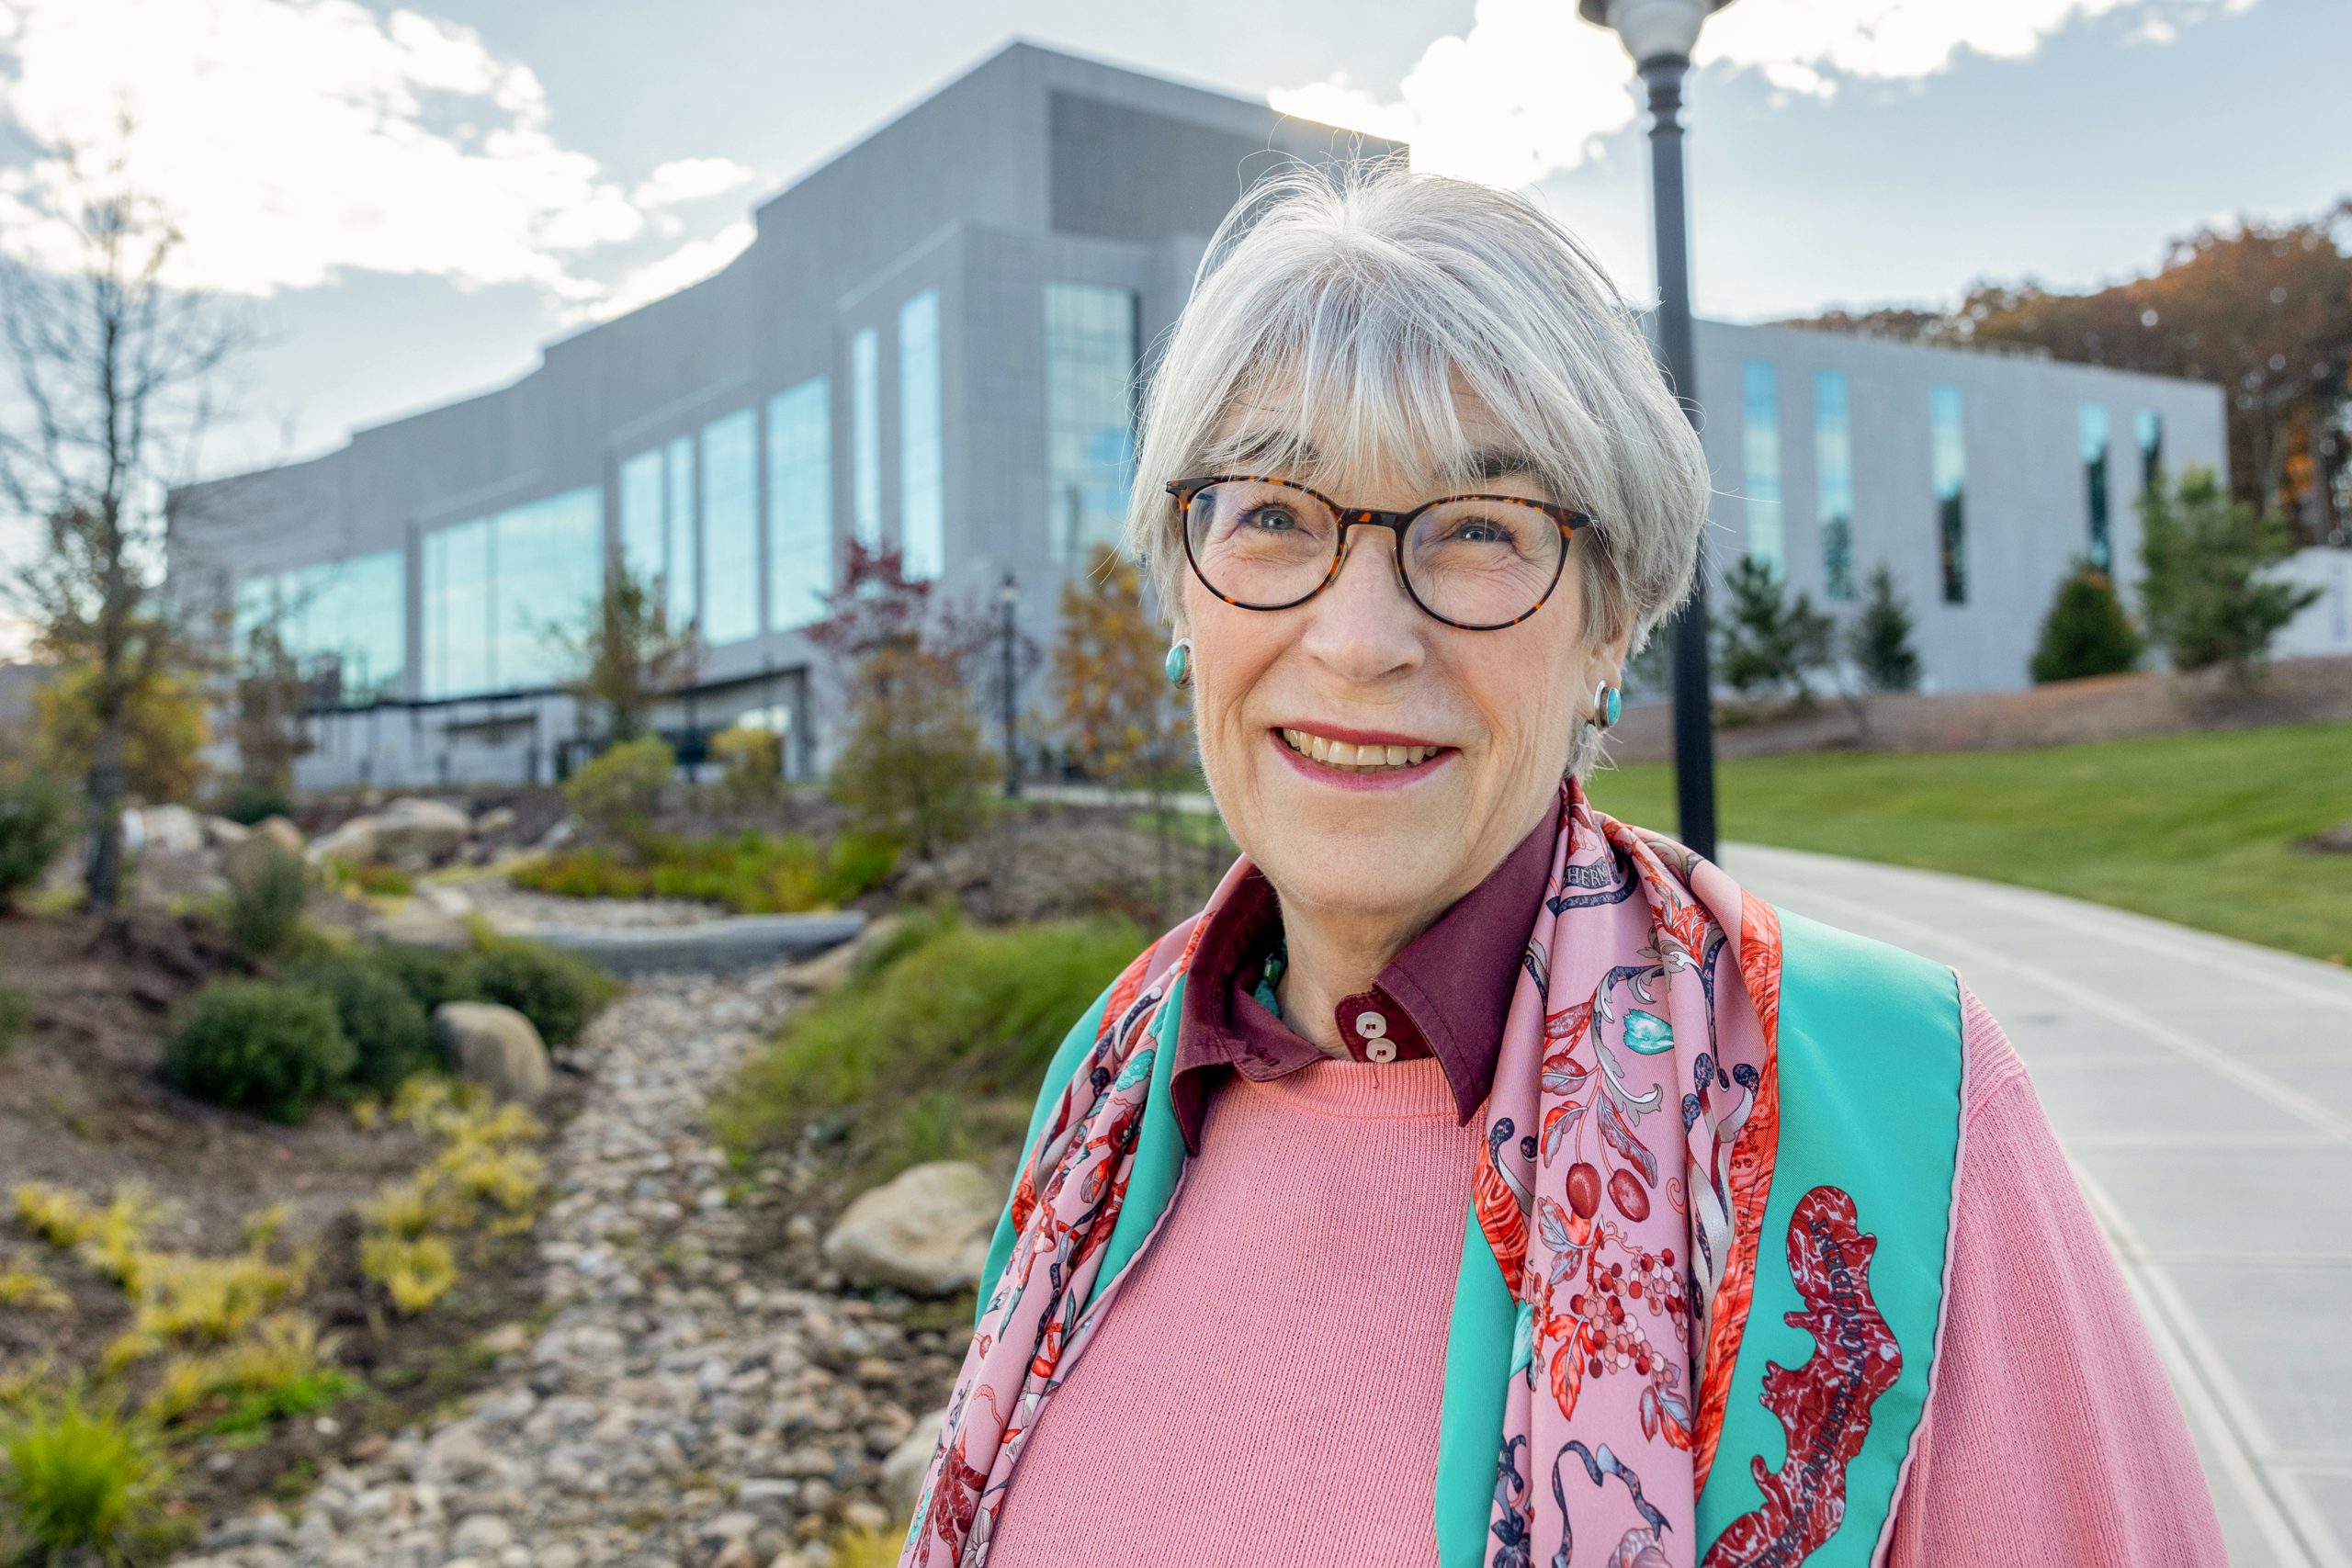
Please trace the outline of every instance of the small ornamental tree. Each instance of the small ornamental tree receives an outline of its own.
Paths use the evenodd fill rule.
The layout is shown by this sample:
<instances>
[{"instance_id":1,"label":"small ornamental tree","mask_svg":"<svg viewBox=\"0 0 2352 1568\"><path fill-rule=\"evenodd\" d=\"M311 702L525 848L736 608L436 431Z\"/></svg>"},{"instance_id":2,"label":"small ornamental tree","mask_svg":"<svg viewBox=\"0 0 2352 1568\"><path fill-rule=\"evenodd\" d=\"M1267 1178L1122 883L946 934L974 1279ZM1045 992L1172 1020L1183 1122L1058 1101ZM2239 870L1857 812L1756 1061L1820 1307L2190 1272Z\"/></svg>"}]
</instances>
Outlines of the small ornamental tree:
<instances>
[{"instance_id":1,"label":"small ornamental tree","mask_svg":"<svg viewBox=\"0 0 2352 1568\"><path fill-rule=\"evenodd\" d=\"M2142 602L2150 638L2166 650L2175 667L2187 671L2227 663L2242 679L2267 658L2271 641L2321 591L2272 580L2265 574L2291 557L2296 547L2287 520L2278 514L2258 515L2251 504L2232 499L2210 467L2189 468L2173 488L2159 481L2144 491L2140 503L2143 521Z\"/></svg>"},{"instance_id":2,"label":"small ornamental tree","mask_svg":"<svg viewBox=\"0 0 2352 1568\"><path fill-rule=\"evenodd\" d=\"M275 624L264 624L252 630L235 677L232 728L238 770L231 787L231 804L247 807L241 815L257 820L271 810L285 811L292 795L294 761L314 749L304 720L308 689Z\"/></svg>"},{"instance_id":3,"label":"small ornamental tree","mask_svg":"<svg viewBox=\"0 0 2352 1568\"><path fill-rule=\"evenodd\" d=\"M1787 690L1801 705L1812 701L1807 674L1831 663L1834 626L1829 617L1815 610L1804 592L1789 602L1781 581L1767 562L1752 555L1744 557L1725 576L1730 600L1716 627L1718 666L1722 677L1745 697Z\"/></svg>"},{"instance_id":4,"label":"small ornamental tree","mask_svg":"<svg viewBox=\"0 0 2352 1568\"><path fill-rule=\"evenodd\" d=\"M1846 653L1870 690L1882 693L1916 690L1921 676L1921 660L1911 641L1913 623L1910 608L1897 589L1891 570L1882 562L1870 576L1864 600L1846 636Z\"/></svg>"},{"instance_id":5,"label":"small ornamental tree","mask_svg":"<svg viewBox=\"0 0 2352 1568\"><path fill-rule=\"evenodd\" d=\"M2043 623L2029 670L2034 682L2041 683L2124 672L2135 668L2143 641L2127 616L2109 576L2084 561L2062 582Z\"/></svg>"},{"instance_id":6,"label":"small ornamental tree","mask_svg":"<svg viewBox=\"0 0 2352 1568\"><path fill-rule=\"evenodd\" d=\"M900 553L851 542L839 586L827 598L828 615L806 633L831 659L834 685L847 712L846 734L831 775L831 794L850 811L854 830L905 844L922 857L969 836L978 822L1000 764L984 742L967 684L965 666L975 651L975 636L955 617L933 610L930 581L907 577Z\"/></svg>"},{"instance_id":7,"label":"small ornamental tree","mask_svg":"<svg viewBox=\"0 0 2352 1568\"><path fill-rule=\"evenodd\" d=\"M211 739L207 694L198 678L184 669L145 672L130 686L112 719L124 793L150 804L183 801L195 795L207 771L201 754ZM99 665L72 666L35 693L35 754L40 765L62 777L85 778L92 773L107 742L107 722L103 713L104 674Z\"/></svg>"},{"instance_id":8,"label":"small ornamental tree","mask_svg":"<svg viewBox=\"0 0 2352 1568\"><path fill-rule=\"evenodd\" d=\"M656 702L694 682L703 654L695 623L672 626L659 581L638 576L617 550L608 558L604 589L575 622L550 623L542 635L574 674L568 687L576 699L601 716L605 740L617 746L646 736Z\"/></svg>"}]
</instances>

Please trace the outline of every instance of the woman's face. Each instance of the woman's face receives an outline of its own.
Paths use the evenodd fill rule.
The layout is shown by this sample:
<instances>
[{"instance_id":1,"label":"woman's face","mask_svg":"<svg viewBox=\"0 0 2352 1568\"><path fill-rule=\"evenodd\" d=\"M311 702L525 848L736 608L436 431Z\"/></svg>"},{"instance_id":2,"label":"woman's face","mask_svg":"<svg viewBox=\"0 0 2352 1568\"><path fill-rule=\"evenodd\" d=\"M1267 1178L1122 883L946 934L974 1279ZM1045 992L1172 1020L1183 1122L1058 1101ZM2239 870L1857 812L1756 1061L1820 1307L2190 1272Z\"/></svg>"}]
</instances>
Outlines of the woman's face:
<instances>
[{"instance_id":1,"label":"woman's face","mask_svg":"<svg viewBox=\"0 0 2352 1568\"><path fill-rule=\"evenodd\" d=\"M1558 791L1577 716L1590 714L1596 682L1618 678L1624 639L1604 648L1589 643L1577 543L1557 588L1537 614L1518 625L1483 632L1448 626L1418 608L1398 579L1390 534L1374 527L1350 529L1341 570L1316 597L1284 611L1253 611L1228 605L1185 573L1185 611L1193 644L1194 719L1209 785L1236 840L1290 905L1305 903L1339 916L1425 923L1475 886L1532 830ZM1434 496L1327 472L1314 487L1345 506L1408 510ZM1317 745L1334 759L1329 746L1433 749L1424 761L1374 769L1342 768L1314 757ZM1532 475L1520 471L1482 482L1481 491L1548 500ZM1460 412L1474 450L1505 444L1491 422L1466 403Z\"/></svg>"}]
</instances>

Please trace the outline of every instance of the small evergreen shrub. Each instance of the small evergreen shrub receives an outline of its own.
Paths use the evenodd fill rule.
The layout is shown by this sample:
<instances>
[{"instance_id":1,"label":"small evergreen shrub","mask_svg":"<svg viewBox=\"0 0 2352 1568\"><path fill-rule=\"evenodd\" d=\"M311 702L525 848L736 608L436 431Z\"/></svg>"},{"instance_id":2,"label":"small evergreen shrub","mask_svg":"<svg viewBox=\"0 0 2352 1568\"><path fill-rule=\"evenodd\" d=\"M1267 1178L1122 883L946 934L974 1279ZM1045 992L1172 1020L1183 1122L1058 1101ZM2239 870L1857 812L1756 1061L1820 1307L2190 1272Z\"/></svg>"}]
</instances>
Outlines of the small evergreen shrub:
<instances>
[{"instance_id":1,"label":"small evergreen shrub","mask_svg":"<svg viewBox=\"0 0 2352 1568\"><path fill-rule=\"evenodd\" d=\"M490 941L481 950L475 968L480 998L510 1007L528 1018L550 1050L569 1046L619 990L618 984L582 960L542 943L502 938Z\"/></svg>"},{"instance_id":2,"label":"small evergreen shrub","mask_svg":"<svg viewBox=\"0 0 2352 1568\"><path fill-rule=\"evenodd\" d=\"M1898 590L1890 569L1883 562L1870 575L1867 595L1846 636L1847 653L1869 688L1878 692L1907 692L1918 687L1922 663L1912 642L1913 620L1909 605Z\"/></svg>"},{"instance_id":3,"label":"small evergreen shrub","mask_svg":"<svg viewBox=\"0 0 2352 1568\"><path fill-rule=\"evenodd\" d=\"M344 1033L356 1055L351 1081L379 1093L390 1093L412 1074L441 1065L428 1015L414 996L384 966L356 953L312 961L296 971L295 979L328 996Z\"/></svg>"},{"instance_id":4,"label":"small evergreen shrub","mask_svg":"<svg viewBox=\"0 0 2352 1568\"><path fill-rule=\"evenodd\" d=\"M157 1548L170 1472L168 1461L150 1428L107 1407L85 1405L79 1391L53 1398L35 1397L0 1421L0 1519L10 1525L0 1544L23 1546L26 1562L126 1561Z\"/></svg>"},{"instance_id":5,"label":"small evergreen shrub","mask_svg":"<svg viewBox=\"0 0 2352 1568\"><path fill-rule=\"evenodd\" d=\"M357 959L394 980L428 1016L444 1002L481 998L481 991L476 953L469 952L397 943L376 945L361 950Z\"/></svg>"},{"instance_id":6,"label":"small evergreen shrub","mask_svg":"<svg viewBox=\"0 0 2352 1568\"><path fill-rule=\"evenodd\" d=\"M11 908L17 895L35 885L69 840L74 827L74 798L61 783L44 773L29 773L15 779L0 776L0 911Z\"/></svg>"},{"instance_id":7,"label":"small evergreen shrub","mask_svg":"<svg viewBox=\"0 0 2352 1568\"><path fill-rule=\"evenodd\" d=\"M352 1072L356 1057L328 995L309 987L233 980L214 982L198 993L166 1052L164 1066L166 1079L185 1093L213 1103L251 1110L288 1124L300 1122L314 1100L337 1089Z\"/></svg>"},{"instance_id":8,"label":"small evergreen shrub","mask_svg":"<svg viewBox=\"0 0 2352 1568\"><path fill-rule=\"evenodd\" d=\"M221 801L220 816L251 828L273 816L293 817L294 804L284 791L251 781L238 780L230 785Z\"/></svg>"},{"instance_id":9,"label":"small evergreen shrub","mask_svg":"<svg viewBox=\"0 0 2352 1568\"><path fill-rule=\"evenodd\" d=\"M650 832L652 817L659 806L662 793L675 775L675 758L669 746L659 738L650 736L615 746L582 766L563 785L565 795L573 811L601 835L633 847L640 845Z\"/></svg>"},{"instance_id":10,"label":"small evergreen shrub","mask_svg":"<svg viewBox=\"0 0 2352 1568\"><path fill-rule=\"evenodd\" d=\"M2109 576L2084 563L2061 584L2043 622L2029 670L2034 682L2041 683L2124 672L2135 668L2143 641L2127 616Z\"/></svg>"},{"instance_id":11,"label":"small evergreen shrub","mask_svg":"<svg viewBox=\"0 0 2352 1568\"><path fill-rule=\"evenodd\" d=\"M267 957L284 950L297 932L308 893L308 873L299 854L274 848L257 857L243 877L233 878L227 923L239 948L251 957Z\"/></svg>"}]
</instances>

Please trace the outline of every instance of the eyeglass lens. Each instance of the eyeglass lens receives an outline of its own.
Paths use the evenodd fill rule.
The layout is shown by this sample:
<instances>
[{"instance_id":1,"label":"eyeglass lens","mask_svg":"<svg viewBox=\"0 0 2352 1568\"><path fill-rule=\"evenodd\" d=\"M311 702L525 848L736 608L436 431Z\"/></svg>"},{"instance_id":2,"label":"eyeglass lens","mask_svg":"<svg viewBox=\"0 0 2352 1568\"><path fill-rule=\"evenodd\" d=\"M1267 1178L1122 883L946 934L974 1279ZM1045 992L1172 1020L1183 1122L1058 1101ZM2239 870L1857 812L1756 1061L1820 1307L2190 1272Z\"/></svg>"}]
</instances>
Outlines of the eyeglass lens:
<instances>
[{"instance_id":1,"label":"eyeglass lens","mask_svg":"<svg viewBox=\"0 0 2352 1568\"><path fill-rule=\"evenodd\" d=\"M1566 539L1556 520L1536 505L1502 499L1478 498L1448 502L1418 514L1406 531L1398 558L1415 598L1442 618L1468 626L1499 626L1521 618L1540 604L1557 579ZM1278 608L1308 597L1327 579L1344 531L1331 506L1306 491L1274 480L1230 479L1206 486L1193 495L1185 514L1188 550L1196 570L1212 591L1246 605Z\"/></svg>"}]
</instances>

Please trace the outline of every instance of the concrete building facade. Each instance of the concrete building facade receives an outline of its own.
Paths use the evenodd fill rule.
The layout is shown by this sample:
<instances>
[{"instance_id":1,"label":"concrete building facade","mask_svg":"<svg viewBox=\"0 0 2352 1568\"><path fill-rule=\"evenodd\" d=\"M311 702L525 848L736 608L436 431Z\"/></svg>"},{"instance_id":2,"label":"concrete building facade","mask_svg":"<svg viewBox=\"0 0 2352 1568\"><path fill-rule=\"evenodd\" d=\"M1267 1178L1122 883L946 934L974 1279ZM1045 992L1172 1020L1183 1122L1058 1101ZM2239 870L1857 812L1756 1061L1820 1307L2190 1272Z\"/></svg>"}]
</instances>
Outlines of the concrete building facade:
<instances>
[{"instance_id":1,"label":"concrete building facade","mask_svg":"<svg viewBox=\"0 0 2352 1568\"><path fill-rule=\"evenodd\" d=\"M233 603L241 628L270 621L316 676L315 751L300 764L306 787L547 779L594 743L552 629L584 615L616 551L699 626L707 649L697 684L659 716L684 750L739 718L784 730L792 772L820 767L824 743L808 637L849 539L893 547L947 600L990 609L1009 575L1023 630L1049 640L1061 583L1116 535L1132 474L1135 381L1182 304L1207 237L1250 180L1283 159L1379 155L1394 144L1277 117L1265 106L1015 43L761 205L755 242L720 274L548 347L540 366L510 386L368 430L325 457L176 491L168 564L176 590ZM1914 605L1929 680L1945 690L2017 685L2049 594L2075 558L2106 549L2127 578L2138 544L2132 500L2153 453L2167 467L2223 460L2222 393L2199 384L1782 330L1701 323L1699 378L1717 489L1715 558L1754 550L1828 608L1883 561Z\"/></svg>"}]
</instances>

